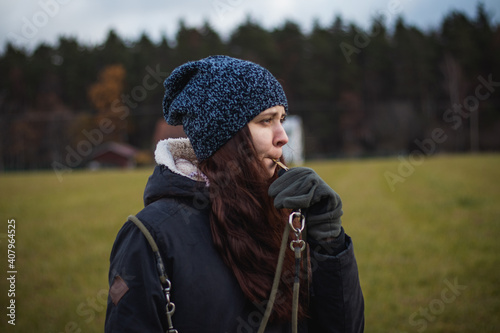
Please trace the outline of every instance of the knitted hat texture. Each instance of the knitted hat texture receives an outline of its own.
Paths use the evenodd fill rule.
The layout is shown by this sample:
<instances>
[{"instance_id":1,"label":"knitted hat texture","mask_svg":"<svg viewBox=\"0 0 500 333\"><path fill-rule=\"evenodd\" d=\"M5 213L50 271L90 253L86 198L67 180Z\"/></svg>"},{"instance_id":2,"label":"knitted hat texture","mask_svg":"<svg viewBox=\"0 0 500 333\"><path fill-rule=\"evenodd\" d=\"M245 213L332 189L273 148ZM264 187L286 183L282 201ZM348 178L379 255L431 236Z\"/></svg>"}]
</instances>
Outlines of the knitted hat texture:
<instances>
[{"instance_id":1,"label":"knitted hat texture","mask_svg":"<svg viewBox=\"0 0 500 333\"><path fill-rule=\"evenodd\" d=\"M252 62L225 56L212 56L207 58L186 63L176 68L164 82L165 92L163 103L163 112L168 125L183 125L184 130L191 143L199 161L203 161L212 155L250 121L261 112L269 108L279 105L284 106L288 112L287 100L281 85L273 75L266 69Z\"/></svg>"}]
</instances>

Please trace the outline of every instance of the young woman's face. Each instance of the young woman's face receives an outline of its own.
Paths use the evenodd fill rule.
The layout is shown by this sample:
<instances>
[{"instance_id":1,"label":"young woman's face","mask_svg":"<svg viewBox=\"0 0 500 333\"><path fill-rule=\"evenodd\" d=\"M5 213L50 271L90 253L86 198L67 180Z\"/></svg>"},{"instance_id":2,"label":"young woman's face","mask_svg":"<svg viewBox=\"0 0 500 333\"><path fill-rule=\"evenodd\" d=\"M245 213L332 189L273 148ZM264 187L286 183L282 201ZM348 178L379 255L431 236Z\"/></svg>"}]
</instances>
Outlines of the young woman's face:
<instances>
[{"instance_id":1,"label":"young woman's face","mask_svg":"<svg viewBox=\"0 0 500 333\"><path fill-rule=\"evenodd\" d=\"M248 123L248 127L252 137L253 143L258 155L258 157L269 172L269 178L274 174L276 166L272 159L279 159L282 155L282 147L289 141L282 124L285 119L286 113L283 106L276 106L263 111Z\"/></svg>"}]
</instances>

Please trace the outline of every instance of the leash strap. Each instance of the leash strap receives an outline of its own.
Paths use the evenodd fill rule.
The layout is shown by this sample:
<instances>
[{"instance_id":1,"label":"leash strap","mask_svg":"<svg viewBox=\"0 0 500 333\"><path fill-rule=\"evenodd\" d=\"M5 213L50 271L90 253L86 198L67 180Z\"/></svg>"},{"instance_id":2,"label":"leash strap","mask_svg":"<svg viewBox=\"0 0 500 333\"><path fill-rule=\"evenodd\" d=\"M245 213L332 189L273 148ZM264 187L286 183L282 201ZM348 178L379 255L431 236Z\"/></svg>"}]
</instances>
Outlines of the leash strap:
<instances>
[{"instance_id":1,"label":"leash strap","mask_svg":"<svg viewBox=\"0 0 500 333\"><path fill-rule=\"evenodd\" d=\"M295 275L293 289L292 314L292 333L297 333L298 327L298 310L299 302L300 280L300 271L302 255L302 251L304 251L306 244L301 235L305 227L305 218L302 214L300 209L297 211L291 213L289 220L289 225L295 234L295 240L290 241L290 247L293 252L294 250L295 258ZM295 217L299 217L300 225L296 227L293 222Z\"/></svg>"},{"instance_id":2,"label":"leash strap","mask_svg":"<svg viewBox=\"0 0 500 333\"><path fill-rule=\"evenodd\" d=\"M166 312L168 324L168 329L165 333L178 333L178 331L173 328L172 317L175 311L175 305L170 299L171 283L166 272L166 270L157 245L153 237L149 231L141 221L134 215L129 215L128 220L132 222L139 228L146 238L152 249L155 257L156 263L156 268L159 276L163 291L165 295L166 301Z\"/></svg>"},{"instance_id":3,"label":"leash strap","mask_svg":"<svg viewBox=\"0 0 500 333\"><path fill-rule=\"evenodd\" d=\"M282 272L285 253L287 246L290 229L294 231L296 239L291 241L289 245L295 254L295 276L293 290L292 317L292 333L297 333L298 321L298 304L300 285L300 275L301 253L305 248L305 241L301 239L301 234L305 226L305 218L300 209L299 210L292 212L289 217L289 223L286 224L282 239L276 270L268 303L258 331L258 333L264 333L266 327L273 308ZM301 226L298 228L295 227L293 222L295 217L299 217Z\"/></svg>"},{"instance_id":4,"label":"leash strap","mask_svg":"<svg viewBox=\"0 0 500 333\"><path fill-rule=\"evenodd\" d=\"M267 325L267 323L271 314L274 303L278 289L279 284L282 270L284 258L289 236L290 228L289 224L286 224L284 232L282 237L282 241L278 258L278 261L274 278L271 291L269 300L267 304L266 309L259 328L258 333L263 333Z\"/></svg>"}]
</instances>

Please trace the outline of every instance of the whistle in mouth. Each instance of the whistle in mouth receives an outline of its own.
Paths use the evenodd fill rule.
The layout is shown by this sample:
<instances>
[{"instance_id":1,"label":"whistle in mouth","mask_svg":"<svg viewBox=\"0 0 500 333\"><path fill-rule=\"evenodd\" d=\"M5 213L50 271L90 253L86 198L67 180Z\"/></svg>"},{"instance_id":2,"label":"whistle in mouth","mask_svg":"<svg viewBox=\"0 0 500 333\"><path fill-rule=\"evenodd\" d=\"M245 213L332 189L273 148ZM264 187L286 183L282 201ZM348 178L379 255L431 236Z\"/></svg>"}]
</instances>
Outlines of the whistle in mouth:
<instances>
[{"instance_id":1,"label":"whistle in mouth","mask_svg":"<svg viewBox=\"0 0 500 333\"><path fill-rule=\"evenodd\" d=\"M275 163L283 169L283 170L288 171L289 169L288 167L278 160L276 159L272 159L274 163Z\"/></svg>"}]
</instances>

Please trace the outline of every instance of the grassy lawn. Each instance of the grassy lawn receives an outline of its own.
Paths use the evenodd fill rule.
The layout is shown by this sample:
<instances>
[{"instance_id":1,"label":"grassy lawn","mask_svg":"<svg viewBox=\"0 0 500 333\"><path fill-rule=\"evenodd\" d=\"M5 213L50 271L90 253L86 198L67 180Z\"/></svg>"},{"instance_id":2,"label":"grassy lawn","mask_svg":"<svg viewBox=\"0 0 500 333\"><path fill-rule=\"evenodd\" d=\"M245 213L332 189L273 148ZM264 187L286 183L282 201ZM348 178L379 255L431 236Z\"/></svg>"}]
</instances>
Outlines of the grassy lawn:
<instances>
[{"instance_id":1,"label":"grassy lawn","mask_svg":"<svg viewBox=\"0 0 500 333\"><path fill-rule=\"evenodd\" d=\"M340 160L308 163L343 197L344 207L343 224L347 233L353 238L365 300L366 332L497 332L500 328L500 238L500 154L485 155L456 155L431 157L406 170L399 159ZM53 333L102 332L106 306L108 258L116 234L128 215L135 213L142 208L142 191L152 169L141 169L132 171L68 172L60 182L54 172L0 174L0 217L2 221L0 232L0 248L5 258L0 270L0 300L3 311L0 332L48 332ZM8 285L6 278L7 266L7 222L10 218L16 220L16 326L7 325ZM386 175L398 176L398 181L391 184Z\"/></svg>"}]
</instances>

